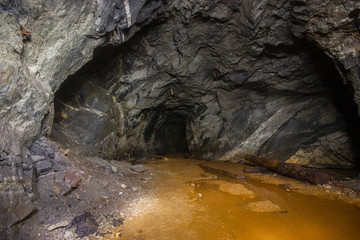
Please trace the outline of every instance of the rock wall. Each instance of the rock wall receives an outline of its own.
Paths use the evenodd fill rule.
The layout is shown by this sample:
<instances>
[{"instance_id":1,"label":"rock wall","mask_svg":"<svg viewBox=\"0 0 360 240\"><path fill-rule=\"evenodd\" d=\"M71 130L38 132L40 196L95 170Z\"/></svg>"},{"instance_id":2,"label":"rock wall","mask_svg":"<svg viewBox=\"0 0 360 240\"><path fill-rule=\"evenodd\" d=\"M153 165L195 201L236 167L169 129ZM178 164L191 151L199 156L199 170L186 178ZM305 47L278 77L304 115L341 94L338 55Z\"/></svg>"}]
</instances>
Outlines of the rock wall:
<instances>
[{"instance_id":1,"label":"rock wall","mask_svg":"<svg viewBox=\"0 0 360 240\"><path fill-rule=\"evenodd\" d=\"M34 168L34 163L29 156L30 152L26 148L42 135L48 135L52 127L54 115L54 94L68 76L75 73L87 62L91 59L95 48L103 44L111 43L116 45L125 42L143 26L151 22L153 17L157 16L157 11L162 12L158 5L141 1L135 1L79 0L71 1L53 0L49 1L35 0L18 1L0 0L0 7L0 133L0 221L0 232L4 229L20 222L28 216L37 210L33 203L37 199L32 187L36 185L37 177ZM137 16L142 17L143 21L134 26Z\"/></svg>"},{"instance_id":2,"label":"rock wall","mask_svg":"<svg viewBox=\"0 0 360 240\"><path fill-rule=\"evenodd\" d=\"M0 138L0 148L6 150L10 150L15 153L19 153L22 146L28 145L38 137L48 133L51 128L54 114L53 105L54 94L66 78L77 71L92 58L93 50L100 45L110 42L114 44L121 44L131 37L142 25L152 21L146 16L152 16L153 11L143 13L140 17L144 18L143 22L133 27L136 18L141 10L158 9L150 4L145 5L145 1L75 1L68 2L60 0L49 1L33 0L26 1L1 1L1 8L1 52L1 117L2 115L0 126L4 136ZM24 40L21 34L21 30L29 31L31 35L30 40Z\"/></svg>"},{"instance_id":3,"label":"rock wall","mask_svg":"<svg viewBox=\"0 0 360 240\"><path fill-rule=\"evenodd\" d=\"M359 77L360 72L359 59L359 52L360 48L359 41L360 28L359 15L359 1L313 1L302 0L298 1L292 1L292 23L291 30L294 36L308 39L313 42L332 59L345 84L348 88L358 106L360 102Z\"/></svg>"},{"instance_id":4,"label":"rock wall","mask_svg":"<svg viewBox=\"0 0 360 240\"><path fill-rule=\"evenodd\" d=\"M179 119L183 118L187 145L182 151L189 150L192 155L200 158L239 161L245 152L316 167L335 166L351 167L356 162L356 152L353 145L357 136L348 133L359 129L357 111L351 94L342 83L343 72L338 70L341 65L336 55L325 55L332 49L319 45L314 35L318 33L301 21L301 14L318 15L305 9L315 9L311 3L282 1L245 1L241 3L230 1L226 3L210 1L178 1L168 6L166 19L143 30L124 46L116 51L112 48L103 48L102 52L114 52L114 54L98 54L98 61L88 64L86 74L81 73L67 81L71 83L78 82L71 97L65 84L64 91L68 94L59 94L59 116L52 135L55 140L75 149L82 154L98 154L112 158L153 154L157 152L157 147L162 140L158 137L163 128L173 129L176 137L176 125L169 127L167 123L169 116L177 115ZM98 127L96 131L87 132L89 127L76 122L78 115L72 115L75 106L77 113L86 110L90 119L94 109L101 112L94 124L119 129L102 135L104 128ZM112 104L104 104L107 97L98 97L95 104L93 99L97 92L91 93L87 81L113 96ZM342 12L344 28L341 32L350 31L350 36L358 36L356 27L346 15ZM104 112L110 120L109 111L117 111L119 117L113 127L100 117ZM75 138L83 134L89 139L96 133L99 137L87 142ZM332 45L340 44L341 38L334 38ZM347 51L351 53L354 46L350 45ZM79 104L76 99L83 99ZM335 6L329 4L330 10Z\"/></svg>"}]
</instances>

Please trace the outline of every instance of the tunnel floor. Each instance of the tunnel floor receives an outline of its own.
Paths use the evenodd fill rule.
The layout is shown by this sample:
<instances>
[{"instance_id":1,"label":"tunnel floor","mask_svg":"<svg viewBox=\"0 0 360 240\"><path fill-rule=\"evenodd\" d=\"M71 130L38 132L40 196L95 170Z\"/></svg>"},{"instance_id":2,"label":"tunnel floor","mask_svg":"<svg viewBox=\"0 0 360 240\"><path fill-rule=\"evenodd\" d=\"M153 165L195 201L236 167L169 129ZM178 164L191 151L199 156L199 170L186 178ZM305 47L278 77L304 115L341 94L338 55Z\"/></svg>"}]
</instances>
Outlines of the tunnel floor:
<instances>
[{"instance_id":1,"label":"tunnel floor","mask_svg":"<svg viewBox=\"0 0 360 240\"><path fill-rule=\"evenodd\" d=\"M244 179L238 180L213 172L207 172L202 169L203 164L212 166L215 170L218 166L226 166L227 163L211 163L203 161L178 158L163 158L148 161L147 166L152 173L153 180L146 185L147 192L132 201L125 213L126 217L123 225L116 230L123 239L240 239L253 240L274 239L278 240L313 239L357 239L360 233L360 204L351 204L335 199L341 197L327 187L313 186L272 174L247 174Z\"/></svg>"},{"instance_id":2,"label":"tunnel floor","mask_svg":"<svg viewBox=\"0 0 360 240\"><path fill-rule=\"evenodd\" d=\"M308 184L267 171L248 173L249 165L175 157L158 157L150 159L130 159L126 161L110 161L100 158L68 155L60 159L63 165L57 165L59 171L52 172L39 178L38 189L41 201L38 206L40 210L21 224L18 237L9 239L44 239L152 240L211 240L232 239L255 240L284 239L289 240L301 239L356 240L360 234L360 179L356 177L358 172L337 173L338 179L334 179L330 184L317 186ZM229 177L236 174L237 179Z\"/></svg>"}]
</instances>

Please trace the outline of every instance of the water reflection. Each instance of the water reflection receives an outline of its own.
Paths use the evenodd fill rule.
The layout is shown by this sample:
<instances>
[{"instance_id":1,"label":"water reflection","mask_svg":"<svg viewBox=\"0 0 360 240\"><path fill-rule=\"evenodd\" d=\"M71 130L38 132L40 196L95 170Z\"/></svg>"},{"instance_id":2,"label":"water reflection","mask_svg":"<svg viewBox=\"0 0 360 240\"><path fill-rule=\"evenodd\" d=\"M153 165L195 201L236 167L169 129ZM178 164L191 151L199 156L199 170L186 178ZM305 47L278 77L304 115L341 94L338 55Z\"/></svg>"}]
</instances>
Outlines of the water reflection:
<instances>
[{"instance_id":1,"label":"water reflection","mask_svg":"<svg viewBox=\"0 0 360 240\"><path fill-rule=\"evenodd\" d=\"M153 170L155 178L154 182L148 186L149 192L132 203L121 231L122 239L174 239L231 239L254 240L301 240L305 239L350 240L360 239L360 209L356 206L337 201L320 198L288 191L276 185L266 184L249 178L242 180L235 180L205 172L199 167L200 161L176 158L171 159L149 161L148 166Z\"/></svg>"}]
</instances>

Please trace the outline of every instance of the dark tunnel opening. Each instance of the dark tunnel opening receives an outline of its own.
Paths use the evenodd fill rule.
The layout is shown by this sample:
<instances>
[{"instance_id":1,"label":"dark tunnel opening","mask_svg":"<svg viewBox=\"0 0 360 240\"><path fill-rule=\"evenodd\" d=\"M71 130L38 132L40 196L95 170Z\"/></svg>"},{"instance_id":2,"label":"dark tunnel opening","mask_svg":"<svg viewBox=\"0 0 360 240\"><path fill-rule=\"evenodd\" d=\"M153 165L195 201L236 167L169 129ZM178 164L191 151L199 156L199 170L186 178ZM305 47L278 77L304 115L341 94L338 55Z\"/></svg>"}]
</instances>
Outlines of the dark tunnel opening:
<instances>
[{"instance_id":1,"label":"dark tunnel opening","mask_svg":"<svg viewBox=\"0 0 360 240\"><path fill-rule=\"evenodd\" d=\"M189 114L191 111L187 108L178 107L178 108L167 109L162 106L159 106L149 112L148 124L144 132L144 138L149 148L152 149L152 152L157 155L181 155L185 157L189 156L190 152L188 142L190 132L187 127Z\"/></svg>"},{"instance_id":2,"label":"dark tunnel opening","mask_svg":"<svg viewBox=\"0 0 360 240\"><path fill-rule=\"evenodd\" d=\"M91 156L97 156L108 159L117 159L122 157L116 138L119 134L119 114L115 105L116 103L107 88L108 75L106 75L109 70L116 67L117 63L116 58L124 49L123 47L107 45L94 50L93 58L74 74L69 76L60 86L55 94L54 103L55 114L51 131L50 138L64 148L67 148L76 153ZM100 141L104 141L103 145Z\"/></svg>"},{"instance_id":3,"label":"dark tunnel opening","mask_svg":"<svg viewBox=\"0 0 360 240\"><path fill-rule=\"evenodd\" d=\"M186 119L181 115L177 113L167 113L164 121L159 128L155 134L154 145L154 152L161 155L176 154L188 154L189 152L186 134Z\"/></svg>"},{"instance_id":4,"label":"dark tunnel opening","mask_svg":"<svg viewBox=\"0 0 360 240\"><path fill-rule=\"evenodd\" d=\"M360 170L360 144L360 117L358 114L358 107L354 100L354 91L351 85L345 85L339 71L343 71L341 69L337 69L334 62L331 59L325 52L321 51L318 47L311 43L308 43L307 50L314 61L315 66L322 82L326 90L326 94L335 108L341 116L345 125L345 130L349 136L352 149L355 155L354 169Z\"/></svg>"},{"instance_id":5,"label":"dark tunnel opening","mask_svg":"<svg viewBox=\"0 0 360 240\"><path fill-rule=\"evenodd\" d=\"M290 124L284 125L282 131L288 134L292 134L297 137L291 137L287 138L286 135L276 135L270 139L261 147L260 154L269 154L269 158L285 160L290 158L297 150L303 146L316 146L322 150L327 151L327 155L334 159L337 158L351 163L350 168L360 169L360 153L359 149L360 135L360 118L358 114L358 107L354 100L354 91L351 84L345 84L341 75L346 73L346 70L341 69L341 64L338 64L319 47L316 44L304 39L296 39L296 44L288 48L280 48L268 47L267 52L271 57L283 53L298 54L312 66L312 72L316 77L316 84L321 87L314 94L323 99L323 106L327 106L328 109L333 109L336 114L333 122L322 125L321 129L314 125L308 133L301 133L301 126L303 119L299 119L300 121L291 120L293 125ZM333 139L335 144L332 145L320 146L317 141L321 138L337 131L343 132L348 139L346 142L347 147L346 152L337 150L341 148L335 146L337 141L342 139ZM321 109L314 111L313 120L318 121L320 115ZM304 126L311 126L311 120ZM338 165L339 168L349 168L347 167ZM311 92L309 94L304 97L311 97ZM330 118L331 114L325 116ZM296 80L296 76L294 76L294 81ZM335 167L329 165L328 167Z\"/></svg>"}]
</instances>

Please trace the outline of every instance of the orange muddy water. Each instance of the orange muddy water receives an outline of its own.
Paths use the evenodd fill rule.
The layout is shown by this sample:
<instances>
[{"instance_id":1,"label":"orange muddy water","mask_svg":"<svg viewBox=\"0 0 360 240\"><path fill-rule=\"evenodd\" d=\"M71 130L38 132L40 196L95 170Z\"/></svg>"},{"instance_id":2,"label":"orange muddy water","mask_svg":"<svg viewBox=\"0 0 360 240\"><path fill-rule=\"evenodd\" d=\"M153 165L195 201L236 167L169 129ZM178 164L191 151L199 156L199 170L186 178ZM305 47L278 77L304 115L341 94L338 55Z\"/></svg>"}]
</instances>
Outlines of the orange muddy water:
<instances>
[{"instance_id":1,"label":"orange muddy water","mask_svg":"<svg viewBox=\"0 0 360 240\"><path fill-rule=\"evenodd\" d=\"M124 224L119 231L120 239L169 240L209 240L213 239L266 240L311 240L315 239L324 240L353 240L360 239L360 207L335 200L330 200L287 190L276 185L268 184L249 178L238 180L205 172L200 166L204 161L176 158L150 159L147 166L152 172L153 180L148 183L146 192L130 204L130 208L126 211Z\"/></svg>"}]
</instances>

